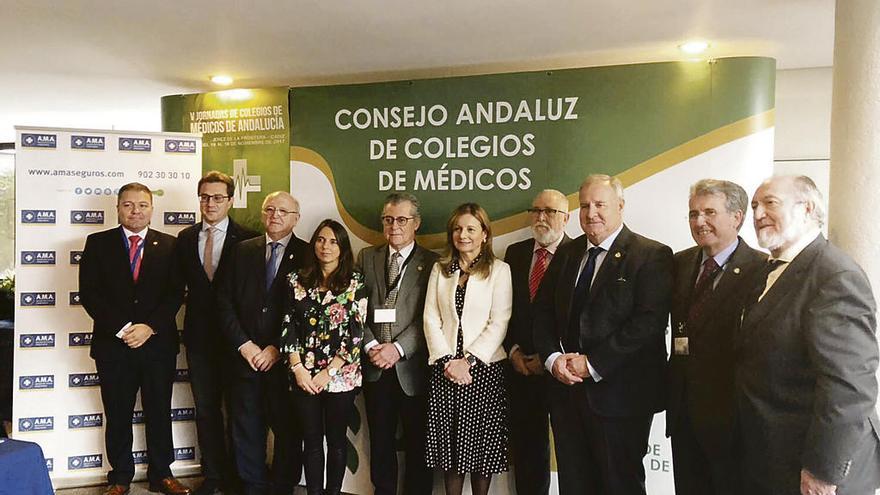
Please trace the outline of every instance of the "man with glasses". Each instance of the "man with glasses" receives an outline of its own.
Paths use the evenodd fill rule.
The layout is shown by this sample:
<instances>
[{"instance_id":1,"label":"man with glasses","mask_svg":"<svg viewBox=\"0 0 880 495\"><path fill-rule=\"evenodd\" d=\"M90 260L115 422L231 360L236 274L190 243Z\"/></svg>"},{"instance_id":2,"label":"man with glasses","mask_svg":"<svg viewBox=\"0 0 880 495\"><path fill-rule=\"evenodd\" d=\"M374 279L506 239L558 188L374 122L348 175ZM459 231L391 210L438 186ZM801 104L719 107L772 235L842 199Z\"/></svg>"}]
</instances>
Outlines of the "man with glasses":
<instances>
[{"instance_id":1,"label":"man with glasses","mask_svg":"<svg viewBox=\"0 0 880 495\"><path fill-rule=\"evenodd\" d=\"M415 234L420 225L419 202L414 195L394 192L386 198L380 219L387 244L363 249L359 254L357 263L364 275L369 292L369 316L364 338L368 359L363 363L365 403L370 433L371 479L377 495L397 495L397 473L396 436L398 421L402 421L406 459L403 493L410 495L429 495L432 490L432 472L426 468L424 452L425 446L427 356L422 317L429 276L437 255L415 243Z\"/></svg>"},{"instance_id":2,"label":"man with glasses","mask_svg":"<svg viewBox=\"0 0 880 495\"><path fill-rule=\"evenodd\" d=\"M235 357L221 332L216 307L216 283L225 271L230 269L232 248L238 242L255 237L259 234L236 223L228 216L234 192L233 178L219 171L211 171L200 179L197 187L202 221L178 233L177 259L187 287L183 338L190 375L190 382L196 410L196 422L204 482L194 493L198 495L219 493L222 488L231 488L235 480L233 465L228 454L226 429L224 425L223 404L229 399L228 378L229 364Z\"/></svg>"},{"instance_id":3,"label":"man with glasses","mask_svg":"<svg viewBox=\"0 0 880 495\"><path fill-rule=\"evenodd\" d=\"M549 189L541 192L535 197L528 212L532 238L512 244L507 248L505 260L511 267L513 290L513 310L504 344L509 356L512 372L508 373L508 387L510 399L510 425L511 445L517 493L541 495L550 493L550 475L549 408L545 371L534 345L532 327L532 303L548 266L557 249L571 240L563 231L569 219L568 200L560 191Z\"/></svg>"},{"instance_id":4,"label":"man with glasses","mask_svg":"<svg viewBox=\"0 0 880 495\"><path fill-rule=\"evenodd\" d=\"M677 495L735 495L743 493L741 466L734 444L735 411L734 374L735 356L733 346L741 315L741 306L755 275L763 265L767 255L751 248L738 234L745 220L749 199L744 189L735 183L723 180L703 179L691 186L688 204L690 233L697 245L675 254L675 281L672 306L671 356L669 362L669 391L667 403L666 432L672 439L675 490Z\"/></svg>"},{"instance_id":5,"label":"man with glasses","mask_svg":"<svg viewBox=\"0 0 880 495\"><path fill-rule=\"evenodd\" d=\"M302 436L291 417L292 407L286 371L280 363L281 323L287 295L287 275L301 267L305 259L308 244L294 235L293 230L300 217L299 202L287 192L278 191L267 195L262 204L262 221L265 228L265 235L237 243L231 253L232 266L222 274L218 296L219 319L228 344L239 356L232 364L232 398L230 406L236 463L245 494L290 494L302 475ZM267 427L274 432L274 457L271 475L266 470Z\"/></svg>"},{"instance_id":6,"label":"man with glasses","mask_svg":"<svg viewBox=\"0 0 880 495\"><path fill-rule=\"evenodd\" d=\"M149 227L153 210L152 193L148 187L139 183L129 183L119 189L117 204L119 227L88 235L79 267L79 292L82 305L93 320L93 337L90 354L95 361L106 422L105 429L106 457L111 467L105 495L126 495L136 470L132 456L132 418L137 395L140 390L146 425L146 445L149 461L147 472L150 490L166 494L185 495L192 492L172 475L170 464L174 462L171 418L171 404L176 358L179 348L177 327L175 317L181 304L183 288L174 254L175 238Z\"/></svg>"}]
</instances>

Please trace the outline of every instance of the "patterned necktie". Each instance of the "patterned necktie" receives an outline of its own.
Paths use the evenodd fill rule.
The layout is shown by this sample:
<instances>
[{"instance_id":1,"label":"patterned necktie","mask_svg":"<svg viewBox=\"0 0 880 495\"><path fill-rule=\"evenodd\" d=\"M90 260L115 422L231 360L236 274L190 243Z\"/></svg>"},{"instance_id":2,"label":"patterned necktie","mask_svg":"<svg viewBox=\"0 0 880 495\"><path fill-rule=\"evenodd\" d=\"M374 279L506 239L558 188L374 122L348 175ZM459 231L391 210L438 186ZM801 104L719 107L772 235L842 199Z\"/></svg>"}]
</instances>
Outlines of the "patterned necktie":
<instances>
[{"instance_id":1,"label":"patterned necktie","mask_svg":"<svg viewBox=\"0 0 880 495\"><path fill-rule=\"evenodd\" d=\"M716 273L721 269L713 257L709 257L702 263L702 270L698 278L694 289L688 314L688 322L695 320L700 314L703 306L708 297L712 292Z\"/></svg>"},{"instance_id":2,"label":"patterned necktie","mask_svg":"<svg viewBox=\"0 0 880 495\"><path fill-rule=\"evenodd\" d=\"M272 286L277 270L276 264L278 257L278 248L281 246L281 242L270 242L271 252L266 265L266 290L268 291Z\"/></svg>"},{"instance_id":3,"label":"patterned necktie","mask_svg":"<svg viewBox=\"0 0 880 495\"><path fill-rule=\"evenodd\" d=\"M400 273L400 264L399 260L400 256L400 252L396 252L391 255L388 271L388 278L385 283L390 283L395 281ZM393 308L396 304L398 294L399 282L387 293L385 300L385 308ZM382 343L387 343L392 342L393 337L392 332L392 323L382 323L380 337Z\"/></svg>"},{"instance_id":4,"label":"patterned necktie","mask_svg":"<svg viewBox=\"0 0 880 495\"><path fill-rule=\"evenodd\" d=\"M141 251L138 249L141 241L141 237L137 235L133 235L129 237L129 257L132 276L134 282L138 281L139 274L141 263Z\"/></svg>"},{"instance_id":5,"label":"patterned necktie","mask_svg":"<svg viewBox=\"0 0 880 495\"><path fill-rule=\"evenodd\" d=\"M206 239L204 249L203 262L204 270L209 281L213 280L214 273L215 269L213 263L214 232L216 231L216 227L208 227L206 230Z\"/></svg>"},{"instance_id":6,"label":"patterned necktie","mask_svg":"<svg viewBox=\"0 0 880 495\"><path fill-rule=\"evenodd\" d=\"M534 300L538 288L547 268L548 263L549 251L544 248L539 248L535 253L535 260L529 280L529 287L530 301Z\"/></svg>"}]
</instances>

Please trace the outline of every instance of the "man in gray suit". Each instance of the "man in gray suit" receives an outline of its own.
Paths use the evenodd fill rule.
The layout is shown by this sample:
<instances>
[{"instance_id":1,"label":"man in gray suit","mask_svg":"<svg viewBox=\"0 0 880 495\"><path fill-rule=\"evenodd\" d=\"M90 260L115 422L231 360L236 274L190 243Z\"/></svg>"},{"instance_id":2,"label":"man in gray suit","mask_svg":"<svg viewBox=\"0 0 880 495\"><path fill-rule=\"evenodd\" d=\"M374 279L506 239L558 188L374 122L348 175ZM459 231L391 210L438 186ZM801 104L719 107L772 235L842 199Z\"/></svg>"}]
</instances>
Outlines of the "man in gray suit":
<instances>
[{"instance_id":1,"label":"man in gray suit","mask_svg":"<svg viewBox=\"0 0 880 495\"><path fill-rule=\"evenodd\" d=\"M812 180L803 176L778 176L765 181L753 196L754 225L760 245L771 252L766 269L759 274L743 310L739 339L739 360L736 371L737 398L742 442L746 493L821 495L873 494L880 481L880 422L876 413L878 352L876 337L875 301L866 275L851 258L820 235L824 217L822 197Z\"/></svg>"},{"instance_id":2,"label":"man in gray suit","mask_svg":"<svg viewBox=\"0 0 880 495\"><path fill-rule=\"evenodd\" d=\"M386 245L362 249L358 257L358 264L364 275L369 294L369 316L364 338L364 347L369 359L363 363L365 404L370 433L371 479L377 495L397 495L397 461L395 436L399 418L402 422L406 459L403 494L411 495L430 494L432 490L432 474L426 467L424 452L425 447L427 358L422 316L429 275L437 255L415 243L415 234L420 225L419 200L411 194L393 193L386 198L381 217Z\"/></svg>"}]
</instances>

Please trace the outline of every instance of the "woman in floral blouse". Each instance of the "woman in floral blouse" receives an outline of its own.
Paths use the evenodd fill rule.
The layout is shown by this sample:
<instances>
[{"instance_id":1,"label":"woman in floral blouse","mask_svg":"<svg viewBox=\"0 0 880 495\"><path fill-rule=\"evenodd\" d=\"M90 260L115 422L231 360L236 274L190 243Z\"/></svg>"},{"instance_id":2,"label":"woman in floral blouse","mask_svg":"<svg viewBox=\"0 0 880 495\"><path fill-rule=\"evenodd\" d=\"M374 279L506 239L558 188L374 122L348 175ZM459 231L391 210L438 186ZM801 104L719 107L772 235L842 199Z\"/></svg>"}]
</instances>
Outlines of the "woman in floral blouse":
<instances>
[{"instance_id":1,"label":"woman in floral blouse","mask_svg":"<svg viewBox=\"0 0 880 495\"><path fill-rule=\"evenodd\" d=\"M320 223L312 237L304 268L289 277L289 309L286 313L282 335L283 350L288 356L295 395L294 406L304 435L305 451L305 471L308 495L341 494L347 455L346 431L354 406L354 401L362 380L360 360L361 343L367 311L367 295L362 274L353 270L353 256L347 231L339 222L328 219ZM323 444L325 437L328 447L326 465L327 489L322 491L324 476L324 457Z\"/></svg>"}]
</instances>

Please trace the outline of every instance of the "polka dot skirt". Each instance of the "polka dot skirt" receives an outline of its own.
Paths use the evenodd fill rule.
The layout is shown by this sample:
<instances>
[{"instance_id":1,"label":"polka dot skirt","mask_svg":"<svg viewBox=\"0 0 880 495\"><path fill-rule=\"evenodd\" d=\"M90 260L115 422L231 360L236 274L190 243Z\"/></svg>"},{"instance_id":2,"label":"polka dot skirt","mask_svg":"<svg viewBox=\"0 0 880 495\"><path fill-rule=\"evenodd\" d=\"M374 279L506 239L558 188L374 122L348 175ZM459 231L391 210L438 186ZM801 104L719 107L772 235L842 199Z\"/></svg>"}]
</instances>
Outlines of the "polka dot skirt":
<instances>
[{"instance_id":1,"label":"polka dot skirt","mask_svg":"<svg viewBox=\"0 0 880 495\"><path fill-rule=\"evenodd\" d=\"M471 473L490 475L506 471L508 466L508 410L503 369L500 362L488 364L479 363L471 368L473 382L468 385L458 385L444 377L444 365L450 358L438 360L431 368L426 456L427 465L462 474ZM462 314L466 285L457 287L455 298L456 310L460 319ZM458 328L456 358L464 357L462 333Z\"/></svg>"}]
</instances>

